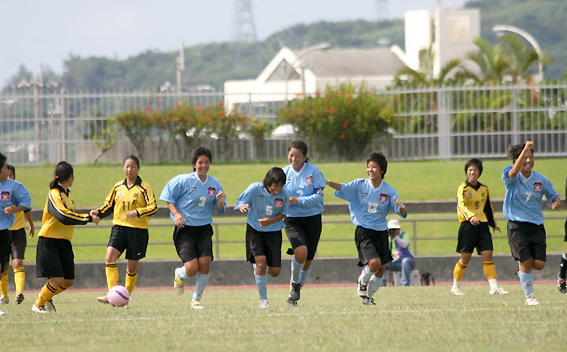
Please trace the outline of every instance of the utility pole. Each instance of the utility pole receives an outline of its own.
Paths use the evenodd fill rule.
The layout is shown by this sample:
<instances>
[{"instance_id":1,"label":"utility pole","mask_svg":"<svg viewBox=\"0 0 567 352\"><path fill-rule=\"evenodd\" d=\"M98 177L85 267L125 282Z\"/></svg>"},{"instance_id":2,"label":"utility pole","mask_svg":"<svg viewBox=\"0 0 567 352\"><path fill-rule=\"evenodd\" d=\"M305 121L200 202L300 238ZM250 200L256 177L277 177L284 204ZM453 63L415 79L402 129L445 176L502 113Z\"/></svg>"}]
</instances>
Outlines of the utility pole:
<instances>
[{"instance_id":1,"label":"utility pole","mask_svg":"<svg viewBox=\"0 0 567 352\"><path fill-rule=\"evenodd\" d=\"M183 84L183 73L185 68L184 51L184 43L182 42L180 46L180 53L178 58L177 59L177 90L178 94L182 94Z\"/></svg>"}]
</instances>

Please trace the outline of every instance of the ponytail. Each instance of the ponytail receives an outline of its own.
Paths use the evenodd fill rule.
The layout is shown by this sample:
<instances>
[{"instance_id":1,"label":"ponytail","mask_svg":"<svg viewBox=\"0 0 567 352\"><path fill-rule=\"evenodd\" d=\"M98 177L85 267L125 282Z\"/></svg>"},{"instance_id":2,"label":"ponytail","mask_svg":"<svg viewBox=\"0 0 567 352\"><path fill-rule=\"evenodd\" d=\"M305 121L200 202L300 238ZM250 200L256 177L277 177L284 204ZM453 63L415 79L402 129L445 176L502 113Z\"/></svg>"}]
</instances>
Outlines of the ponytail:
<instances>
[{"instance_id":1,"label":"ponytail","mask_svg":"<svg viewBox=\"0 0 567 352\"><path fill-rule=\"evenodd\" d=\"M73 169L72 165L64 161L60 161L55 168L54 173L54 178L50 183L49 187L52 189L56 188L60 182L64 182L68 180L69 178L73 176Z\"/></svg>"}]
</instances>

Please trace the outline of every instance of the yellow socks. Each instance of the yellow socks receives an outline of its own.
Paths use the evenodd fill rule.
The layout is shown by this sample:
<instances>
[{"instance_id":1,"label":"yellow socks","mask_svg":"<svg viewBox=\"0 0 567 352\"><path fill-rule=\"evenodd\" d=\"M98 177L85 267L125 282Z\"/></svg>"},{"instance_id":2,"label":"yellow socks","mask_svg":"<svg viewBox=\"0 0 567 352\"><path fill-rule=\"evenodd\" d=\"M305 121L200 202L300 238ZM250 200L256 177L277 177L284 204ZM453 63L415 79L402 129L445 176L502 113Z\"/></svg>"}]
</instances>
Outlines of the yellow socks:
<instances>
[{"instance_id":1,"label":"yellow socks","mask_svg":"<svg viewBox=\"0 0 567 352\"><path fill-rule=\"evenodd\" d=\"M106 273L108 289L110 290L110 289L118 284L119 275L118 270L116 263L117 262L107 262L106 265Z\"/></svg>"},{"instance_id":2,"label":"yellow socks","mask_svg":"<svg viewBox=\"0 0 567 352\"><path fill-rule=\"evenodd\" d=\"M134 288L135 284L137 280L137 272L133 273L129 273L127 270L126 274L127 272L125 283L125 287L129 292L131 294Z\"/></svg>"},{"instance_id":3,"label":"yellow socks","mask_svg":"<svg viewBox=\"0 0 567 352\"><path fill-rule=\"evenodd\" d=\"M8 267L5 272L4 272L1 280L0 281L1 295L3 296L7 296L8 294Z\"/></svg>"},{"instance_id":4,"label":"yellow socks","mask_svg":"<svg viewBox=\"0 0 567 352\"><path fill-rule=\"evenodd\" d=\"M459 259L455 266L453 276L455 281L461 281L463 277L465 271L467 267L467 265L466 265Z\"/></svg>"},{"instance_id":5,"label":"yellow socks","mask_svg":"<svg viewBox=\"0 0 567 352\"><path fill-rule=\"evenodd\" d=\"M495 266L492 261L486 261L488 262L483 262L483 270L487 280L496 279L497 279L497 275L496 273Z\"/></svg>"},{"instance_id":6,"label":"yellow socks","mask_svg":"<svg viewBox=\"0 0 567 352\"><path fill-rule=\"evenodd\" d=\"M50 301L58 292L61 288L52 286L50 282L47 282L42 288L40 294L35 302L35 306L39 307L40 306L44 306L46 301Z\"/></svg>"},{"instance_id":7,"label":"yellow socks","mask_svg":"<svg viewBox=\"0 0 567 352\"><path fill-rule=\"evenodd\" d=\"M24 291L25 281L25 272L24 267L17 267L19 268L14 268L14 277L16 292L22 292Z\"/></svg>"}]
</instances>

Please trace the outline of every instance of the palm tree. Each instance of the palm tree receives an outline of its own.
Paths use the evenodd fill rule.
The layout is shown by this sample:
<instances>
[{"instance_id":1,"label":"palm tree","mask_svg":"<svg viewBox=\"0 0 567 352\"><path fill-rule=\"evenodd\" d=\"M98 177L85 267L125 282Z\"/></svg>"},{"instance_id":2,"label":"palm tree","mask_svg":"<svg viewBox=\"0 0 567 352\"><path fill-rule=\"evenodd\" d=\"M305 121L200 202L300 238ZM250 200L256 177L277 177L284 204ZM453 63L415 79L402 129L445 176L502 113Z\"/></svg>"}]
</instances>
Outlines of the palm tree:
<instances>
[{"instance_id":1,"label":"palm tree","mask_svg":"<svg viewBox=\"0 0 567 352\"><path fill-rule=\"evenodd\" d=\"M454 83L460 81L460 76L458 69L462 62L458 59L454 59L447 62L441 69L438 75L435 75L434 69L435 65L435 52L431 45L430 47L420 52L420 65L417 71L407 66L400 68L396 73L394 79L394 85L399 87L401 86L422 87L432 88Z\"/></svg>"}]
</instances>

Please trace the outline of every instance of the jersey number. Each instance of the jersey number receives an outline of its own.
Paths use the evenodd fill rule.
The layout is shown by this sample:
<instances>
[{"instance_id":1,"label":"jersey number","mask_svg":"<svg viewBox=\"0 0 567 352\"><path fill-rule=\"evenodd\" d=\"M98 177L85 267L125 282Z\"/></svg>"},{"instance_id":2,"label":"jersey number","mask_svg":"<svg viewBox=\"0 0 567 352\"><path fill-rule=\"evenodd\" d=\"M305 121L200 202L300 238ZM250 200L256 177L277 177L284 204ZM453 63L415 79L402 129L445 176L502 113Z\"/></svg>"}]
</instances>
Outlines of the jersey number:
<instances>
[{"instance_id":1,"label":"jersey number","mask_svg":"<svg viewBox=\"0 0 567 352\"><path fill-rule=\"evenodd\" d=\"M368 212L371 213L375 213L377 212L378 204L379 203L373 203L369 202L368 205Z\"/></svg>"},{"instance_id":2,"label":"jersey number","mask_svg":"<svg viewBox=\"0 0 567 352\"><path fill-rule=\"evenodd\" d=\"M266 215L272 215L273 211L273 207L271 206L266 206Z\"/></svg>"},{"instance_id":3,"label":"jersey number","mask_svg":"<svg viewBox=\"0 0 567 352\"><path fill-rule=\"evenodd\" d=\"M526 197L525 202L528 202L532 194L532 192L525 192Z\"/></svg>"},{"instance_id":4,"label":"jersey number","mask_svg":"<svg viewBox=\"0 0 567 352\"><path fill-rule=\"evenodd\" d=\"M200 197L200 203L199 201L198 206L203 207L205 206L206 201L206 197Z\"/></svg>"},{"instance_id":5,"label":"jersey number","mask_svg":"<svg viewBox=\"0 0 567 352\"><path fill-rule=\"evenodd\" d=\"M302 197L304 192L302 191L304 190L297 190L296 192L298 195L297 199L298 198Z\"/></svg>"},{"instance_id":6,"label":"jersey number","mask_svg":"<svg viewBox=\"0 0 567 352\"><path fill-rule=\"evenodd\" d=\"M130 208L131 202L127 201L129 202L124 201L122 202L123 204L123 211L124 211L128 210L129 212Z\"/></svg>"}]
</instances>

